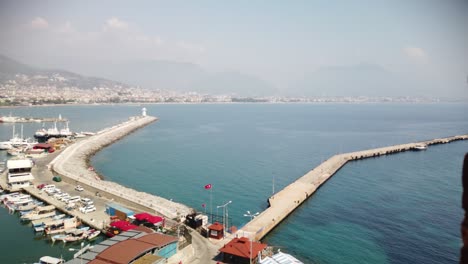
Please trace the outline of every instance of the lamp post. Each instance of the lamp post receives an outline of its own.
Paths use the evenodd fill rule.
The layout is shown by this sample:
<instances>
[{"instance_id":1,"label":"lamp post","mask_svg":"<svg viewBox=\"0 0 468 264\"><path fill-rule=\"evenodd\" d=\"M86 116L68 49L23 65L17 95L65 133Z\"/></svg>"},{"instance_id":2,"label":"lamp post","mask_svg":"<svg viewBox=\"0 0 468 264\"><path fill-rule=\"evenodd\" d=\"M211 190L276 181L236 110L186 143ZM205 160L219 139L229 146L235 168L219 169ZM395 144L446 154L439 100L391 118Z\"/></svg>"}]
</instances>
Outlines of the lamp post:
<instances>
[{"instance_id":1,"label":"lamp post","mask_svg":"<svg viewBox=\"0 0 468 264\"><path fill-rule=\"evenodd\" d=\"M257 212L253 214L250 213L250 211L247 211L247 214L244 214L245 217L250 217L250 221L252 221L254 217L255 217L260 214L258 213L260 212ZM252 264L252 247L253 241L252 243L253 238L251 236L250 241L250 264Z\"/></svg>"},{"instance_id":2,"label":"lamp post","mask_svg":"<svg viewBox=\"0 0 468 264\"><path fill-rule=\"evenodd\" d=\"M80 250L77 252L82 254L83 246L84 246L84 242L81 242L80 246ZM69 248L69 251L77 251L77 249L73 248ZM81 257L80 259L80 263L83 263L83 259ZM76 258L75 255L74 258Z\"/></svg>"},{"instance_id":3,"label":"lamp post","mask_svg":"<svg viewBox=\"0 0 468 264\"><path fill-rule=\"evenodd\" d=\"M228 202L223 205L217 206L217 209L221 207L223 208L223 238L225 237L226 223L225 215L227 207L231 202L232 204L232 201L230 201Z\"/></svg>"}]
</instances>

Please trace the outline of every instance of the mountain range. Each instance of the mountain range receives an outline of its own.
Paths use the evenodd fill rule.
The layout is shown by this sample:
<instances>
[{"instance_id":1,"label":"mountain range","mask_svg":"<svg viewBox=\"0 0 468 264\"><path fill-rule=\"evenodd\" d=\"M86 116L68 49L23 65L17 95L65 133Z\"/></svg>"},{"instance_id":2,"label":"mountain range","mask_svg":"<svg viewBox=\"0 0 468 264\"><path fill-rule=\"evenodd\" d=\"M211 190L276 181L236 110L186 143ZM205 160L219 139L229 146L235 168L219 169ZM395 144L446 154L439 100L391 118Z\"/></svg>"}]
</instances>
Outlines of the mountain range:
<instances>
[{"instance_id":1,"label":"mountain range","mask_svg":"<svg viewBox=\"0 0 468 264\"><path fill-rule=\"evenodd\" d=\"M68 71L51 69L43 69L24 64L3 55L0 55L0 84L10 80L22 82L22 84L33 84L37 86L46 85L53 85L58 88L69 87L77 87L81 89L91 89L95 87L126 87L127 85L120 82L109 80L103 78L91 77L85 76ZM18 78L18 75L24 75L29 77L27 78Z\"/></svg>"},{"instance_id":2,"label":"mountain range","mask_svg":"<svg viewBox=\"0 0 468 264\"><path fill-rule=\"evenodd\" d=\"M69 71L60 70L42 69L21 63L0 54L0 82L13 79L17 74L50 76L41 81L46 83L51 82L54 75L58 74L67 80L59 84L73 86L84 89L90 89L94 87L140 87L152 90L162 90L182 92L195 92L212 95L254 96L284 96L301 97L324 96L425 96L425 88L433 84L424 82L403 74L390 71L381 66L374 64L364 64L324 67L312 70L287 87L278 87L253 75L233 71L211 72L196 64L179 62L151 60L139 60L83 67L78 71L86 75L101 76L99 77L89 77Z\"/></svg>"}]
</instances>

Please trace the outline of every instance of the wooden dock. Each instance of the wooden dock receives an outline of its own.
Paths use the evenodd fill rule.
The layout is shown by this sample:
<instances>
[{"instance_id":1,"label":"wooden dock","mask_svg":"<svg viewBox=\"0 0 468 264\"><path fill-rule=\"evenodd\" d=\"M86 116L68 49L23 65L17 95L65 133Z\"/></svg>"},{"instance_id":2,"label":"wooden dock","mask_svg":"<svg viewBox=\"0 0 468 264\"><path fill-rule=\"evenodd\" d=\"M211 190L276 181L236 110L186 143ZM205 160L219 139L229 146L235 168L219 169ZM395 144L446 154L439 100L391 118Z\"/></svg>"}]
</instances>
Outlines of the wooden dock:
<instances>
[{"instance_id":1,"label":"wooden dock","mask_svg":"<svg viewBox=\"0 0 468 264\"><path fill-rule=\"evenodd\" d=\"M237 234L248 237L255 240L260 240L271 231L309 197L323 184L330 178L349 161L392 154L412 150L416 150L417 146L423 144L428 146L436 144L444 144L459 140L464 140L468 139L468 135L460 135L451 137L436 139L414 143L404 144L385 147L336 155L330 158L309 172L269 198L268 201L270 206L264 211L243 227L238 230Z\"/></svg>"}]
</instances>

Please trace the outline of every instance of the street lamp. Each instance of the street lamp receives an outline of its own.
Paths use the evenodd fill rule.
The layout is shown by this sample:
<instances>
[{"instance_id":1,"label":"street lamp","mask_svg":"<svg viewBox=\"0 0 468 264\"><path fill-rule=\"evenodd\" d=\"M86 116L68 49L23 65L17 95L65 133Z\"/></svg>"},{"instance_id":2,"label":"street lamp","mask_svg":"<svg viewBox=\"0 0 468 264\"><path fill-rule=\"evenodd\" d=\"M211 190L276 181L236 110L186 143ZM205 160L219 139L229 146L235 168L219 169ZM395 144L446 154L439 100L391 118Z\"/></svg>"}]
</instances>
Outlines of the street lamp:
<instances>
[{"instance_id":1,"label":"street lamp","mask_svg":"<svg viewBox=\"0 0 468 264\"><path fill-rule=\"evenodd\" d=\"M80 249L79 250L74 248L69 248L69 251L78 251L78 252L74 254L74 258L76 258L84 253L82 252L85 251L89 248L93 248L94 247L89 245L91 244L89 244L85 246L84 247L84 242L81 242L80 247ZM83 263L83 259L81 257L80 259L80 263Z\"/></svg>"},{"instance_id":2,"label":"street lamp","mask_svg":"<svg viewBox=\"0 0 468 264\"><path fill-rule=\"evenodd\" d=\"M255 216L259 215L259 212L257 212L253 214L250 213L250 211L247 211L247 214L244 214L245 217L250 217L251 221L250 219L251 222ZM250 243L250 264L252 264L252 249L253 239L251 236Z\"/></svg>"},{"instance_id":3,"label":"street lamp","mask_svg":"<svg viewBox=\"0 0 468 264\"><path fill-rule=\"evenodd\" d=\"M217 206L217 209L221 207L223 208L223 238L225 237L226 225L226 221L227 223L225 215L226 214L227 206L231 203L233 202L231 201L227 202L227 203L223 205Z\"/></svg>"}]
</instances>

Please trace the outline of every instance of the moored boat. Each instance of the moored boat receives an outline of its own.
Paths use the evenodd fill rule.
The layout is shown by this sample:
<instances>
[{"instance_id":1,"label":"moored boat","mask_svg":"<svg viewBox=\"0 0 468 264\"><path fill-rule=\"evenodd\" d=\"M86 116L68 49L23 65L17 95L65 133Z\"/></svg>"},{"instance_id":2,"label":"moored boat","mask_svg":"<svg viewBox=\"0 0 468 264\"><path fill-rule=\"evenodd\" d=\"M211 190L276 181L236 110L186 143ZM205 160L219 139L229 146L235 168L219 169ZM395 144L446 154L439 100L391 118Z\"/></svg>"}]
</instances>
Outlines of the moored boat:
<instances>
[{"instance_id":1,"label":"moored boat","mask_svg":"<svg viewBox=\"0 0 468 264\"><path fill-rule=\"evenodd\" d=\"M21 220L26 221L30 221L45 218L53 216L56 214L55 210L55 206L51 205L47 205L49 206L41 206L37 207L32 211L28 213L21 216Z\"/></svg>"},{"instance_id":2,"label":"moored boat","mask_svg":"<svg viewBox=\"0 0 468 264\"><path fill-rule=\"evenodd\" d=\"M68 230L76 229L81 223L81 221L76 217L72 217L74 218L71 218L60 220L45 227L44 232L48 235L60 233L65 232Z\"/></svg>"},{"instance_id":3,"label":"moored boat","mask_svg":"<svg viewBox=\"0 0 468 264\"><path fill-rule=\"evenodd\" d=\"M418 144L414 146L414 149L417 150L425 150L429 147L425 144Z\"/></svg>"}]
</instances>

